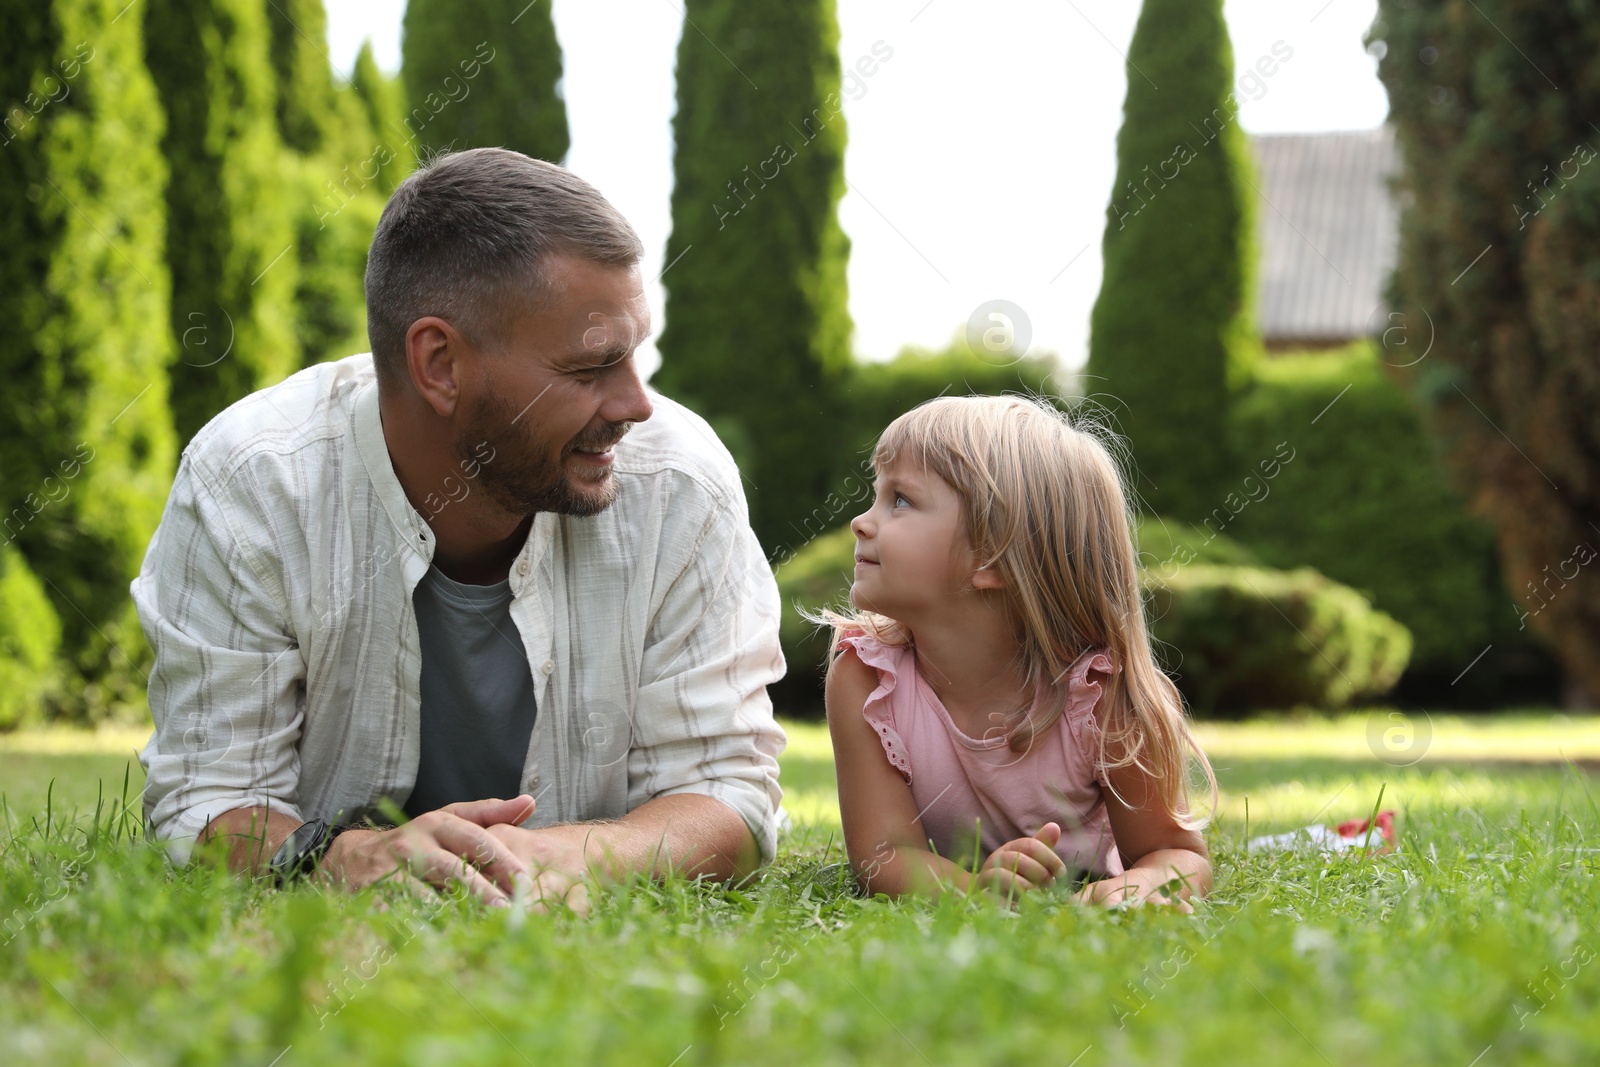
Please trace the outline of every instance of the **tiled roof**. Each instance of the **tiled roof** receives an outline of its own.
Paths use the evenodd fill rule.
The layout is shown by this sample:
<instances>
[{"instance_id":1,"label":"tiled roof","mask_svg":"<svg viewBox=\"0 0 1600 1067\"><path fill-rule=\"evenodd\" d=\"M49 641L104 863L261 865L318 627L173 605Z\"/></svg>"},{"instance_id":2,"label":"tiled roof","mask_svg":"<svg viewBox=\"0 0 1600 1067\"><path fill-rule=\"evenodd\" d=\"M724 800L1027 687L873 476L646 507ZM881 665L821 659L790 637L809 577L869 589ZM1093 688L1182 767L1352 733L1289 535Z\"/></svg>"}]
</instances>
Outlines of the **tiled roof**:
<instances>
[{"instance_id":1,"label":"tiled roof","mask_svg":"<svg viewBox=\"0 0 1600 1067\"><path fill-rule=\"evenodd\" d=\"M1348 339L1368 333L1381 321L1382 292L1395 261L1398 215L1385 179L1398 167L1392 131L1388 126L1368 131L1297 135L1261 135L1250 137L1257 165L1257 234L1260 256L1258 324L1266 342Z\"/></svg>"}]
</instances>

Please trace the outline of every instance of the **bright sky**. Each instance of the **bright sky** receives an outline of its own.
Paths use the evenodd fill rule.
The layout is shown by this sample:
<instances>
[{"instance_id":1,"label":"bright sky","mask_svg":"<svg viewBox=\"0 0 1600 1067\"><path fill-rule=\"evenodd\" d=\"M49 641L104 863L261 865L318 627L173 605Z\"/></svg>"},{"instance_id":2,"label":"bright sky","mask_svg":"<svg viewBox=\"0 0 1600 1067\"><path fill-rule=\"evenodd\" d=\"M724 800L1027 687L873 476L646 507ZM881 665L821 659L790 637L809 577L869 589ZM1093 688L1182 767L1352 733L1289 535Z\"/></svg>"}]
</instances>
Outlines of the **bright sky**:
<instances>
[{"instance_id":1,"label":"bright sky","mask_svg":"<svg viewBox=\"0 0 1600 1067\"><path fill-rule=\"evenodd\" d=\"M976 0L837 0L845 69L877 47L893 51L844 105L849 132L841 222L853 242L848 281L859 356L888 359L905 343L942 346L984 302L1002 298L1022 307L1031 323L1032 351L1055 351L1069 368L1085 359L1089 313L1101 280L1099 245L1115 167L1115 144L1125 92L1124 59L1139 7L1128 0L1011 0L977 6ZM673 67L683 11L676 0L552 0L565 63L564 92L574 139L567 165L598 187L632 222L646 245L645 276L658 276L671 223ZM1293 56L1241 89L1241 124L1250 133L1368 129L1384 121L1388 102L1361 39L1375 16L1376 0L1225 0L1239 79L1280 41ZM403 0L328 0L330 53L336 66L348 71L364 38L371 37L381 67L398 70ZM661 286L648 286L658 335L665 320ZM641 368L653 370L659 358L649 342L640 353Z\"/></svg>"}]
</instances>

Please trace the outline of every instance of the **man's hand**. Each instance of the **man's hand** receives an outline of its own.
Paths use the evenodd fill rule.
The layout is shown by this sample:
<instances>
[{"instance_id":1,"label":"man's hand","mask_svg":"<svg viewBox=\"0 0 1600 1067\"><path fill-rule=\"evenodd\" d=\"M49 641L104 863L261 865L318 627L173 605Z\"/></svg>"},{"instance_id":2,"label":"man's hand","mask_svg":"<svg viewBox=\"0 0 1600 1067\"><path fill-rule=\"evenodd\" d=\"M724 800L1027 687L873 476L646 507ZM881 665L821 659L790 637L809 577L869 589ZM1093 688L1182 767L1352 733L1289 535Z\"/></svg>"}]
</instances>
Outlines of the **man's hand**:
<instances>
[{"instance_id":1,"label":"man's hand","mask_svg":"<svg viewBox=\"0 0 1600 1067\"><path fill-rule=\"evenodd\" d=\"M1177 874L1170 871L1164 874L1147 867L1134 866L1121 875L1105 878L1085 885L1074 898L1079 902L1094 905L1134 907L1147 902L1154 904L1175 906L1181 913L1193 913L1193 907L1178 894L1182 887ZM1170 884L1170 888L1165 894L1162 889Z\"/></svg>"},{"instance_id":2,"label":"man's hand","mask_svg":"<svg viewBox=\"0 0 1600 1067\"><path fill-rule=\"evenodd\" d=\"M616 820L555 825L530 830L514 825L493 826L487 831L524 863L532 876L530 903L539 912L561 904L582 915L589 908L589 879L602 886L634 876L663 877L672 872L683 877L736 878L754 869L759 862L759 850L752 834L738 814L718 800L703 795L685 794L656 797Z\"/></svg>"},{"instance_id":3,"label":"man's hand","mask_svg":"<svg viewBox=\"0 0 1600 1067\"><path fill-rule=\"evenodd\" d=\"M515 825L494 825L486 830L501 846L519 859L531 876L527 897L533 911L542 912L563 904L581 916L588 913L589 898L585 877L590 874L608 880L616 874L605 861L606 844L599 826L579 823L531 830ZM599 860L591 863L590 845Z\"/></svg>"},{"instance_id":4,"label":"man's hand","mask_svg":"<svg viewBox=\"0 0 1600 1067\"><path fill-rule=\"evenodd\" d=\"M1016 839L1002 845L991 854L980 869L976 879L976 886L1012 899L1025 890L1048 887L1065 869L1065 863L1053 849L1061 836L1061 826L1054 821L1042 826L1035 836Z\"/></svg>"},{"instance_id":5,"label":"man's hand","mask_svg":"<svg viewBox=\"0 0 1600 1067\"><path fill-rule=\"evenodd\" d=\"M479 900L494 906L507 906L519 880L528 885L532 877L527 864L495 833L530 817L536 802L531 797L525 795L509 800L492 799L457 803L421 815L402 826L384 831L352 829L339 834L317 868L317 879L354 890L398 874L440 888L459 881Z\"/></svg>"}]
</instances>

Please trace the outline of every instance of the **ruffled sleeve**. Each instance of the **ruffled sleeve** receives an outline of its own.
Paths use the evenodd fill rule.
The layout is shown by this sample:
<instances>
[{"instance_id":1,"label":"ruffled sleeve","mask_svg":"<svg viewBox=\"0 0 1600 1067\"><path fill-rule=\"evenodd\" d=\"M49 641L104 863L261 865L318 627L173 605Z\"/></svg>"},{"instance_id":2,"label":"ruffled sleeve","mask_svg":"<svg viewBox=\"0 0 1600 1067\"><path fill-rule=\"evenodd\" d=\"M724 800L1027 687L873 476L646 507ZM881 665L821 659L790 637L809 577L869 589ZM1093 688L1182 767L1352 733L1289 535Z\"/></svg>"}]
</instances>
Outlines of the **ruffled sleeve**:
<instances>
[{"instance_id":1,"label":"ruffled sleeve","mask_svg":"<svg viewBox=\"0 0 1600 1067\"><path fill-rule=\"evenodd\" d=\"M1096 711L1103 693L1102 678L1121 671L1121 666L1112 659L1107 648L1090 648L1066 671L1067 703L1064 715L1086 766L1097 783L1107 785L1100 762L1100 723Z\"/></svg>"},{"instance_id":2,"label":"ruffled sleeve","mask_svg":"<svg viewBox=\"0 0 1600 1067\"><path fill-rule=\"evenodd\" d=\"M913 774L906 747L895 727L890 694L894 692L903 672L911 669L906 663L905 648L887 646L864 631L850 630L841 635L840 646L853 648L862 661L877 671L879 684L864 702L863 715L879 736L889 763L899 772L908 784L912 781Z\"/></svg>"}]
</instances>

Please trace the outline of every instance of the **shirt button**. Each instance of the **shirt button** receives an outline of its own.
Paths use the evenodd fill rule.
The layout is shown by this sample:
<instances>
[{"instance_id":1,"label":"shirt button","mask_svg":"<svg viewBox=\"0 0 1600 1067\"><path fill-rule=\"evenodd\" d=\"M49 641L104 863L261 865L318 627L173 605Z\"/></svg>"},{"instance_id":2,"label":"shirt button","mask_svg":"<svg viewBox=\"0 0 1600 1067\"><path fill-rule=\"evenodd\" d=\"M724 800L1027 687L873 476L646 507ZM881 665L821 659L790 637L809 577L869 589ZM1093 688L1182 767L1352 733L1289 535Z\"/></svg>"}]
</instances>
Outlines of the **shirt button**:
<instances>
[{"instance_id":1,"label":"shirt button","mask_svg":"<svg viewBox=\"0 0 1600 1067\"><path fill-rule=\"evenodd\" d=\"M548 675L552 673L555 666L553 660L548 660L542 665L542 670L544 674Z\"/></svg>"},{"instance_id":2,"label":"shirt button","mask_svg":"<svg viewBox=\"0 0 1600 1067\"><path fill-rule=\"evenodd\" d=\"M517 566L517 570L519 574L524 576L529 572L530 566L527 560L523 559L518 562Z\"/></svg>"},{"instance_id":3,"label":"shirt button","mask_svg":"<svg viewBox=\"0 0 1600 1067\"><path fill-rule=\"evenodd\" d=\"M529 782L529 787L536 791L539 787L541 785L542 779L539 775L535 775Z\"/></svg>"}]
</instances>

